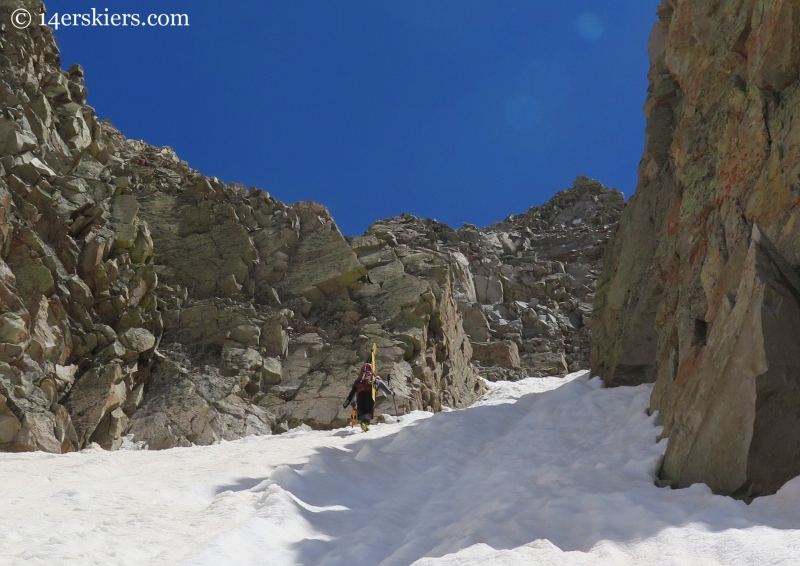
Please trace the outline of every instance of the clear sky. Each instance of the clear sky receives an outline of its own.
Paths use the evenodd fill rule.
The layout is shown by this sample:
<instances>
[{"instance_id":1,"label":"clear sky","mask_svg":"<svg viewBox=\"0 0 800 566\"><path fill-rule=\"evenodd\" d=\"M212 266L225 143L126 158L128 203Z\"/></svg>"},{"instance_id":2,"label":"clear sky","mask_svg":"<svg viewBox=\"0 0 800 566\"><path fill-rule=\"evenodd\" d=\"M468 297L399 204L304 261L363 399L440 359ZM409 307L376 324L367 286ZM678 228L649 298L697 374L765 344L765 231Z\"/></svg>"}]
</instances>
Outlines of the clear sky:
<instances>
[{"instance_id":1,"label":"clear sky","mask_svg":"<svg viewBox=\"0 0 800 566\"><path fill-rule=\"evenodd\" d=\"M99 12L140 14L187 13L189 27L60 27L56 32L65 68L78 61L86 71L90 104L129 137L173 147L191 166L223 180L262 188L285 202L316 200L328 205L344 234L361 234L372 221L404 212L437 219L458 228L464 221L483 226L542 203L583 173L629 194L633 192L644 141L643 105L647 86L647 41L658 0L235 0L227 3L192 0L116 0L100 6L93 0L49 0L49 15Z\"/></svg>"}]
</instances>

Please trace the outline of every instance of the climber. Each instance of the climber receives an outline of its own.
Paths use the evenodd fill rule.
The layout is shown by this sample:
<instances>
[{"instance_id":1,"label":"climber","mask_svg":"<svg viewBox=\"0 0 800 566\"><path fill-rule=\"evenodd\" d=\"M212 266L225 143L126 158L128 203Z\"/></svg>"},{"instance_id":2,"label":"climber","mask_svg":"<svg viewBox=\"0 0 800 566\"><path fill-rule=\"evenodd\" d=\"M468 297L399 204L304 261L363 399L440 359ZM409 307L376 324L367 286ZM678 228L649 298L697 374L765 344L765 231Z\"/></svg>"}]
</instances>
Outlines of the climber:
<instances>
[{"instance_id":1,"label":"climber","mask_svg":"<svg viewBox=\"0 0 800 566\"><path fill-rule=\"evenodd\" d=\"M368 361L363 365L346 401L345 401L342 408L347 408L355 396L355 404L357 412L357 417L361 425L361 429L365 432L369 430L369 426L373 417L373 413L375 401L375 393L379 389L388 395L394 396L395 394L379 376L373 373L373 369L372 364Z\"/></svg>"}]
</instances>

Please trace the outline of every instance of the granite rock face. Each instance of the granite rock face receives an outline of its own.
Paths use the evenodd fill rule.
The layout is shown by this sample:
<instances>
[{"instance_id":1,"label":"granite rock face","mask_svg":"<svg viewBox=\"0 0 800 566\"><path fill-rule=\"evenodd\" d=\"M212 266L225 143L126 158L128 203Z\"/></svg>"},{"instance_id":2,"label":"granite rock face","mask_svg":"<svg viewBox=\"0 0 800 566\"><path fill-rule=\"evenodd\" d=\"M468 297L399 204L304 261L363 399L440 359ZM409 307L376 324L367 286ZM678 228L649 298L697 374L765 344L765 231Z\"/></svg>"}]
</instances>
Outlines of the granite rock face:
<instances>
[{"instance_id":1,"label":"granite rock face","mask_svg":"<svg viewBox=\"0 0 800 566\"><path fill-rule=\"evenodd\" d=\"M379 268L382 273L392 270L393 260L386 249L423 249L449 259L454 283L454 296L463 319L463 327L473 343L473 359L480 367L481 375L489 379L516 379L527 376L560 375L587 368L590 349L589 328L595 289L608 236L625 206L622 193L580 176L572 188L558 193L547 203L483 229L468 225L456 230L433 220L424 220L408 215L388 219L374 224L364 236L350 241L364 263L389 262Z\"/></svg>"},{"instance_id":2,"label":"granite rock face","mask_svg":"<svg viewBox=\"0 0 800 566\"><path fill-rule=\"evenodd\" d=\"M800 456L794 448L800 444L800 416L797 409L800 398L800 350L794 347L800 339L800 277L764 236L755 225L736 294L724 299L713 325L690 351L686 365L697 369L677 376L672 395L669 458L665 459L662 476L673 481L678 488L700 481L714 485L717 490L747 498L773 490L799 473Z\"/></svg>"},{"instance_id":3,"label":"granite rock face","mask_svg":"<svg viewBox=\"0 0 800 566\"><path fill-rule=\"evenodd\" d=\"M157 449L284 430L303 422L323 429L344 424L348 415L340 404L373 343L379 343L379 371L392 375L401 411L467 406L482 392L454 297L454 280L445 265L428 275L424 257L396 282L397 294L368 282L368 272L322 205L305 202L287 206L263 192L200 175L171 151L126 138L87 106L83 72L78 65L63 73L51 30L35 25L24 30L8 27L2 37L0 106L0 450L74 451L94 442L107 449L119 448L126 434ZM0 10L5 18L20 3L2 2ZM35 14L43 7L30 0L24 6Z\"/></svg>"},{"instance_id":4,"label":"granite rock face","mask_svg":"<svg viewBox=\"0 0 800 566\"><path fill-rule=\"evenodd\" d=\"M664 0L650 38L650 87L645 109L647 117L646 149L640 165L638 187L611 239L598 286L593 323L592 369L611 385L655 382L650 409L659 411L669 443L661 473L663 482L679 486L704 481L716 492L747 498L775 492L786 480L800 473L796 428L800 413L796 398L798 372L794 354L796 348L797 268L800 263L798 164L800 160L800 6L789 0L700 1Z\"/></svg>"},{"instance_id":5,"label":"granite rock face","mask_svg":"<svg viewBox=\"0 0 800 566\"><path fill-rule=\"evenodd\" d=\"M82 70L76 66L62 73L51 32L36 26L22 32L8 25L2 37L0 100L0 324L0 450L65 452L79 449L91 441L110 447L119 447L127 418L123 408L135 410L135 393L147 383L156 358L155 349L163 330L156 294L157 276L150 256L141 249L149 229L146 221L138 216L134 199L121 193L109 171L116 163L101 140L100 125L86 101ZM4 21L20 2L2 2L0 6ZM24 3L32 11L41 9L38 2Z\"/></svg>"},{"instance_id":6,"label":"granite rock face","mask_svg":"<svg viewBox=\"0 0 800 566\"><path fill-rule=\"evenodd\" d=\"M468 225L456 231L438 222L405 215L376 223L361 237L345 238L324 206L309 201L286 205L265 192L201 175L171 150L128 139L87 105L83 70L77 65L63 72L50 28L33 25L24 31L7 26L0 42L0 450L73 451L94 443L106 449L120 448L127 436L156 450L278 432L303 424L324 429L346 425L350 411L340 407L360 367L376 343L379 374L391 377L399 412L469 406L485 389L479 374L492 379L559 374L586 366L593 290L608 233L624 207L621 193L584 178L546 204L483 230ZM21 4L0 0L0 18ZM378 415L394 406L391 400L378 397ZM21 3L34 14L42 10L40 2L26 0Z\"/></svg>"}]
</instances>

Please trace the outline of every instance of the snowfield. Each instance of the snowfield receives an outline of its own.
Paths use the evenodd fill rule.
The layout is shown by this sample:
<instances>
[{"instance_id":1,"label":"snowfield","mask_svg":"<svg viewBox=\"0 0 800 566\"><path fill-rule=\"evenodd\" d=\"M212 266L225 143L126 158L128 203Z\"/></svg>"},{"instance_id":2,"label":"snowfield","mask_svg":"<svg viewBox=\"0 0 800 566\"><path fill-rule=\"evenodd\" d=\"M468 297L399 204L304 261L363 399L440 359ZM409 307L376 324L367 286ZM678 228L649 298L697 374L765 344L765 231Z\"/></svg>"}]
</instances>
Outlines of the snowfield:
<instances>
[{"instance_id":1,"label":"snowfield","mask_svg":"<svg viewBox=\"0 0 800 566\"><path fill-rule=\"evenodd\" d=\"M667 441L656 442L661 430L645 412L652 387L602 389L600 381L579 373L562 378L529 379L515 383L490 384L491 391L471 408L432 415L418 411L389 424L376 425L368 434L344 429L333 431L296 430L280 436L256 437L205 447L179 448L166 451L121 450L113 453L95 449L68 455L0 454L0 564L53 565L364 565L469 566L537 564L580 565L600 564L729 565L800 564L800 479L792 480L776 495L758 499L751 505L713 494L702 484L684 490L658 489L652 483Z\"/></svg>"}]
</instances>

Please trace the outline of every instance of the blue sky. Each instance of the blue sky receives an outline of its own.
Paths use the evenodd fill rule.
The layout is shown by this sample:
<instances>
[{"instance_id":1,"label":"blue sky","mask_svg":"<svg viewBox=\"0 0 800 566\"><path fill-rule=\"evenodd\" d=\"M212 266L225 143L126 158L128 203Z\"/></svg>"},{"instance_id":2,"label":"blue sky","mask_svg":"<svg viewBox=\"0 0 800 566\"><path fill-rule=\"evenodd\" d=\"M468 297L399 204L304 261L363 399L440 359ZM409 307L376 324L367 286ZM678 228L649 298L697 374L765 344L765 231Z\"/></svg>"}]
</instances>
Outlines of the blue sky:
<instances>
[{"instance_id":1,"label":"blue sky","mask_svg":"<svg viewBox=\"0 0 800 566\"><path fill-rule=\"evenodd\" d=\"M187 13L189 28L62 27L56 31L65 69L77 61L85 67L90 104L129 137L171 147L194 168L225 181L260 187L283 201L316 200L328 206L345 234L355 235L380 218L406 212L460 226L464 221L483 226L544 202L583 173L631 195L644 142L643 104L647 86L647 40L658 0L552 1L490 0L238 0L234 2L121 0L99 6L94 0L52 0L46 3L50 14L90 12L92 7L118 13Z\"/></svg>"}]
</instances>

